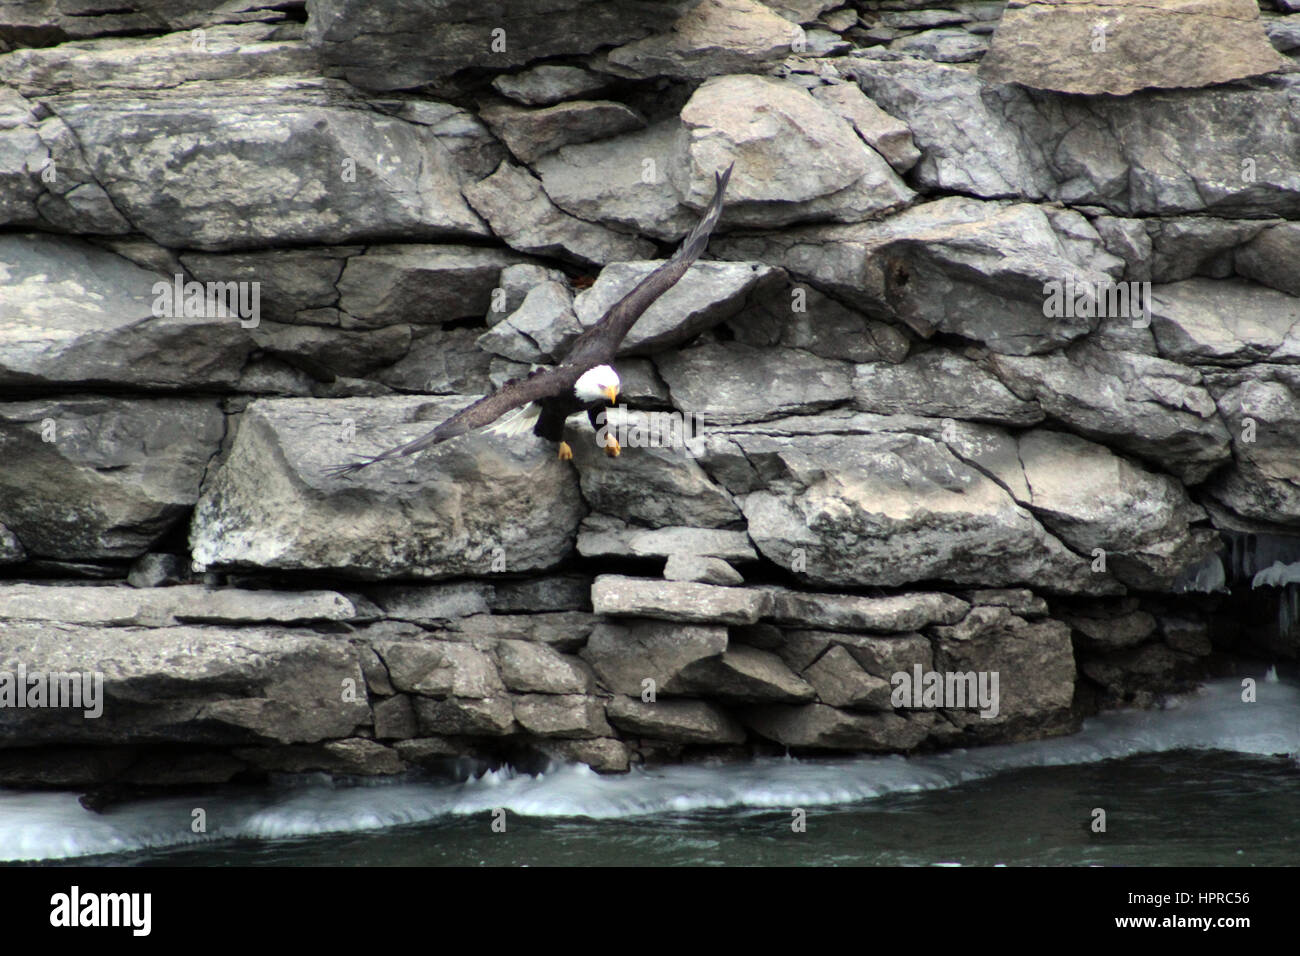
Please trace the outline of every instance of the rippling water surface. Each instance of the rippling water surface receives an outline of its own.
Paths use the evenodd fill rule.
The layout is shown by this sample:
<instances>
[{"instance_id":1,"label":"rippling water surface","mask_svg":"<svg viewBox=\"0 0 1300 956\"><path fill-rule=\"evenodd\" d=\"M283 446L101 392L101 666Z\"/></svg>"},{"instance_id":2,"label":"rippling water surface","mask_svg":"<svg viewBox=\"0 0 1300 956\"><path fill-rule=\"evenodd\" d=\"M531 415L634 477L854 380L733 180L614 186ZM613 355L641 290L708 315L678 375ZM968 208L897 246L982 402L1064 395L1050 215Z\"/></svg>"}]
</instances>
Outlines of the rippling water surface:
<instances>
[{"instance_id":1,"label":"rippling water surface","mask_svg":"<svg viewBox=\"0 0 1300 956\"><path fill-rule=\"evenodd\" d=\"M463 783L399 782L346 785L315 776L261 789L215 789L204 796L143 801L95 814L82 809L75 794L0 792L0 860L121 864L237 865L264 863L300 865L791 864L1165 864L1282 865L1300 863L1300 689L1289 683L1259 683L1257 704L1242 703L1239 682L1222 680L1159 711L1103 714L1072 737L911 758L769 759L747 763L670 767L605 777L572 765L535 777L503 771ZM189 830L194 807L206 810L208 832L200 837ZM1090 831L1094 808L1106 810L1107 833ZM492 832L495 809L505 810L505 833ZM806 832L792 832L795 809L806 813Z\"/></svg>"}]
</instances>

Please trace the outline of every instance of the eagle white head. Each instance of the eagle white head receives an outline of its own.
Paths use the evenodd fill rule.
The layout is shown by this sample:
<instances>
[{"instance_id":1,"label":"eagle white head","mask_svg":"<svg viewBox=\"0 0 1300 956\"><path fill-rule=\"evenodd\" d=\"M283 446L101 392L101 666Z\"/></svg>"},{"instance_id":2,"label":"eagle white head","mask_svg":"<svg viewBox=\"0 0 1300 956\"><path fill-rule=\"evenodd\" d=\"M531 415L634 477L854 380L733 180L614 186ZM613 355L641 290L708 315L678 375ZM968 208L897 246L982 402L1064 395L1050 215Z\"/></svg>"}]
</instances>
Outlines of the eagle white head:
<instances>
[{"instance_id":1,"label":"eagle white head","mask_svg":"<svg viewBox=\"0 0 1300 956\"><path fill-rule=\"evenodd\" d=\"M587 405L606 400L611 405L616 404L621 382L616 370L608 365L599 365L590 369L577 379L574 388L574 393L578 400Z\"/></svg>"}]
</instances>

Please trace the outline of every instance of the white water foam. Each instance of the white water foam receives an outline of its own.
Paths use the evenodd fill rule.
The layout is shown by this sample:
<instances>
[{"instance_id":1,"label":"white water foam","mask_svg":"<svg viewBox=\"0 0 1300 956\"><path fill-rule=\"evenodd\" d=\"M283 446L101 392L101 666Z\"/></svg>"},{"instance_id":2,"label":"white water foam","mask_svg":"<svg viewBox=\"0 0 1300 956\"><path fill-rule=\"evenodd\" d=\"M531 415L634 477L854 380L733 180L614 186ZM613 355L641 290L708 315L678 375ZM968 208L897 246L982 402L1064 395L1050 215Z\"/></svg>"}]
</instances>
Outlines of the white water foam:
<instances>
[{"instance_id":1,"label":"white water foam","mask_svg":"<svg viewBox=\"0 0 1300 956\"><path fill-rule=\"evenodd\" d=\"M1214 749L1254 755L1300 754L1300 688L1291 683L1257 683L1257 703L1243 703L1238 680L1216 681L1160 710L1114 712L1088 720L1080 733L1064 738L955 751L913 758L895 756L816 759L767 758L744 763L715 763L633 770L630 774L602 776L581 765L562 766L538 777L498 770L464 783L399 782L346 785L315 775L290 786L265 788L254 795L213 792L205 799L160 799L119 806L102 815L82 809L74 793L0 791L0 861L56 859L240 838L263 840L375 829L488 812L495 808L530 817L611 819L714 809L807 807L857 803L891 793L941 789L1018 768L1088 763L1145 753ZM206 810L208 832L199 836L190 831L191 813L197 804Z\"/></svg>"}]
</instances>

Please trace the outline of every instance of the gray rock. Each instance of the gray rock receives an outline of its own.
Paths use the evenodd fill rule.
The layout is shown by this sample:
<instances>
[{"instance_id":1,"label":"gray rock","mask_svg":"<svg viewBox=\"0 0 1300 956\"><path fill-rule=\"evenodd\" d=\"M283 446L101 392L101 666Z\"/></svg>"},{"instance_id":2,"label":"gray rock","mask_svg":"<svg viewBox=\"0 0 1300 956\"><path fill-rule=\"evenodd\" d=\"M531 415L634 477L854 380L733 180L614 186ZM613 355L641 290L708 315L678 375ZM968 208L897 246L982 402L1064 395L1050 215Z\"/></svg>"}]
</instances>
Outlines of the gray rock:
<instances>
[{"instance_id":1,"label":"gray rock","mask_svg":"<svg viewBox=\"0 0 1300 956\"><path fill-rule=\"evenodd\" d=\"M707 343L656 357L656 365L671 391L675 405L685 413L697 416L707 423L728 424L769 419L792 414L808 414L846 402L852 396L851 369L846 363L825 359L798 349L759 349L738 343Z\"/></svg>"},{"instance_id":2,"label":"gray rock","mask_svg":"<svg viewBox=\"0 0 1300 956\"><path fill-rule=\"evenodd\" d=\"M1105 655L1089 655L1081 658L1079 670L1104 688L1103 701L1110 695L1110 699L1115 701L1132 700L1138 693L1164 692L1184 681L1196 677L1203 669L1203 664L1192 655L1180 653L1160 643L1152 643Z\"/></svg>"},{"instance_id":3,"label":"gray rock","mask_svg":"<svg viewBox=\"0 0 1300 956\"><path fill-rule=\"evenodd\" d=\"M579 574L534 577L512 581L497 581L487 601L493 612L498 614L525 612L589 611L591 577Z\"/></svg>"},{"instance_id":4,"label":"gray rock","mask_svg":"<svg viewBox=\"0 0 1300 956\"><path fill-rule=\"evenodd\" d=\"M1025 618L1039 618L1049 616L1049 607L1046 601L1028 589L977 589L966 594L974 605L984 606L1005 607L1018 616Z\"/></svg>"},{"instance_id":5,"label":"gray rock","mask_svg":"<svg viewBox=\"0 0 1300 956\"><path fill-rule=\"evenodd\" d=\"M403 694L376 702L373 706L375 737L381 740L401 740L415 737L418 732L418 725L414 708L410 699Z\"/></svg>"},{"instance_id":6,"label":"gray rock","mask_svg":"<svg viewBox=\"0 0 1300 956\"><path fill-rule=\"evenodd\" d=\"M1247 282L1192 279L1153 289L1153 330L1162 355L1176 362L1239 365L1256 362L1300 363L1300 298Z\"/></svg>"},{"instance_id":7,"label":"gray rock","mask_svg":"<svg viewBox=\"0 0 1300 956\"><path fill-rule=\"evenodd\" d=\"M428 128L447 149L455 163L462 185L486 177L509 155L507 150L475 113L452 104L426 99L399 98L394 100L371 99L367 101L374 108L394 117Z\"/></svg>"},{"instance_id":8,"label":"gray rock","mask_svg":"<svg viewBox=\"0 0 1300 956\"><path fill-rule=\"evenodd\" d=\"M755 303L729 322L737 341L759 347L777 345L804 350L825 359L838 359L856 362L901 362L906 358L911 344L907 336L899 327L866 317L809 286L799 285L783 285L773 289L769 294L757 296Z\"/></svg>"},{"instance_id":9,"label":"gray rock","mask_svg":"<svg viewBox=\"0 0 1300 956\"><path fill-rule=\"evenodd\" d=\"M820 702L836 707L882 711L891 711L891 685L887 680L868 674L844 647L835 644L802 673L812 685Z\"/></svg>"},{"instance_id":10,"label":"gray rock","mask_svg":"<svg viewBox=\"0 0 1300 956\"><path fill-rule=\"evenodd\" d=\"M259 400L245 411L231 453L203 493L190 526L194 560L209 566L292 569L330 569L348 576L374 579L392 576L436 578L540 570L556 565L570 549L582 508L573 472L537 439L517 439L477 434L442 444L418 456L377 465L352 478L326 477L324 469L348 461L350 455L411 440L469 402L469 396L450 399L341 400L328 403L297 399ZM364 507L365 524L354 522L358 507ZM445 493L453 481L458 494Z\"/></svg>"},{"instance_id":11,"label":"gray rock","mask_svg":"<svg viewBox=\"0 0 1300 956\"><path fill-rule=\"evenodd\" d=\"M448 698L442 701L419 696L413 699L420 734L439 736L502 736L517 732L520 728L515 722L513 706L508 696L485 699Z\"/></svg>"},{"instance_id":12,"label":"gray rock","mask_svg":"<svg viewBox=\"0 0 1300 956\"><path fill-rule=\"evenodd\" d=\"M96 180L135 229L164 246L218 250L272 244L338 242L387 238L397 233L415 239L485 236L488 230L461 197L458 170L450 153L427 128L377 114L358 100L347 85L331 79L278 78L208 82L199 93L184 86L141 92L106 90L60 94L54 107L80 142ZM343 158L355 161L355 175L349 176L340 165ZM198 152L187 145L199 141L215 145Z\"/></svg>"},{"instance_id":13,"label":"gray rock","mask_svg":"<svg viewBox=\"0 0 1300 956\"><path fill-rule=\"evenodd\" d=\"M650 306L635 323L619 349L620 356L651 353L688 341L703 331L738 314L750 300L771 290L781 278L779 271L761 263L705 262L694 263L681 279ZM617 262L605 267L593 285L574 298L574 309L583 327L594 325L620 300L663 262L659 261Z\"/></svg>"},{"instance_id":14,"label":"gray rock","mask_svg":"<svg viewBox=\"0 0 1300 956\"><path fill-rule=\"evenodd\" d=\"M1021 400L982 365L962 355L941 348L915 354L902 364L868 363L856 366L853 384L855 407L880 414L915 414L936 417L948 417L1019 426L1036 424L1045 417L1038 402Z\"/></svg>"},{"instance_id":15,"label":"gray rock","mask_svg":"<svg viewBox=\"0 0 1300 956\"><path fill-rule=\"evenodd\" d=\"M653 580L608 574L597 576L592 587L592 602L595 613L614 616L647 617L667 621L736 624L755 623L767 608L767 596L764 592L690 582Z\"/></svg>"},{"instance_id":16,"label":"gray rock","mask_svg":"<svg viewBox=\"0 0 1300 956\"><path fill-rule=\"evenodd\" d=\"M654 435L645 424L645 413L629 415L626 419L611 410L605 426L624 448L614 466L589 426L579 426L584 434L573 443L575 465L579 472L583 497L594 513L654 528L685 527L700 529L734 526L742 521L740 510L727 492L716 484L691 456L689 442L676 447L651 447L650 442ZM662 429L659 438L665 446L676 439L670 428Z\"/></svg>"},{"instance_id":17,"label":"gray rock","mask_svg":"<svg viewBox=\"0 0 1300 956\"><path fill-rule=\"evenodd\" d=\"M1236 269L1240 274L1272 288L1285 292L1293 296L1300 296L1300 277L1289 264L1295 262L1300 253L1300 223L1283 223L1266 228L1253 240L1237 250L1234 257Z\"/></svg>"},{"instance_id":18,"label":"gray rock","mask_svg":"<svg viewBox=\"0 0 1300 956\"><path fill-rule=\"evenodd\" d=\"M728 586L736 586L743 585L744 579L731 565L720 559L688 554L673 554L668 557L664 571L664 578L671 581L691 581L709 584Z\"/></svg>"},{"instance_id":19,"label":"gray rock","mask_svg":"<svg viewBox=\"0 0 1300 956\"><path fill-rule=\"evenodd\" d=\"M740 159L728 188L728 204L722 222L742 226L773 227L811 220L854 222L908 205L914 195L876 151L867 146L843 117L803 90L779 80L755 76L723 76L704 82L680 113L688 139L686 147L694 170L688 184L678 184L687 205L704 206L712 194L712 183L696 173L725 168L733 159ZM761 109L765 122L756 125L752 120L756 109ZM811 167L805 160L815 154L819 161Z\"/></svg>"},{"instance_id":20,"label":"gray rock","mask_svg":"<svg viewBox=\"0 0 1300 956\"><path fill-rule=\"evenodd\" d=\"M1069 627L1058 620L1027 622L1003 608L977 607L958 625L935 628L935 669L942 674L998 673L997 716L983 716L974 703L966 710L944 709L944 716L974 739L1015 740L1064 733L1076 728L1071 712L1076 674Z\"/></svg>"},{"instance_id":21,"label":"gray rock","mask_svg":"<svg viewBox=\"0 0 1300 956\"><path fill-rule=\"evenodd\" d=\"M941 592L911 592L876 598L837 594L821 594L780 589L772 589L770 618L782 626L837 631L911 632L932 624L952 624L962 619L970 608L967 602Z\"/></svg>"},{"instance_id":22,"label":"gray rock","mask_svg":"<svg viewBox=\"0 0 1300 956\"><path fill-rule=\"evenodd\" d=\"M1088 437L1113 444L1131 454L1157 463L1189 484L1198 483L1230 458L1228 435L1198 371L1165 359L1133 352L1105 349L1088 342L1063 351L1039 356L993 356L992 363L997 375L1016 393L1039 404L1050 416Z\"/></svg>"},{"instance_id":23,"label":"gray rock","mask_svg":"<svg viewBox=\"0 0 1300 956\"><path fill-rule=\"evenodd\" d=\"M847 82L813 88L811 92L814 98L850 122L864 142L877 152L901 175L913 167L922 155L913 143L911 131L907 124L887 113L862 93L856 85Z\"/></svg>"},{"instance_id":24,"label":"gray rock","mask_svg":"<svg viewBox=\"0 0 1300 956\"><path fill-rule=\"evenodd\" d=\"M716 558L732 562L757 560L758 555L744 532L708 528L678 527L643 529L628 525L619 519L599 514L586 518L580 527L577 545L579 553L585 557L627 556L665 558L678 553Z\"/></svg>"},{"instance_id":25,"label":"gray rock","mask_svg":"<svg viewBox=\"0 0 1300 956\"><path fill-rule=\"evenodd\" d=\"M841 750L879 752L905 752L913 749L925 739L929 728L928 722L918 719L910 719L894 714L850 714L819 702L801 705L770 705L748 709L742 716L744 723L757 733L787 747L820 750Z\"/></svg>"},{"instance_id":26,"label":"gray rock","mask_svg":"<svg viewBox=\"0 0 1300 956\"><path fill-rule=\"evenodd\" d=\"M1125 261L1126 267L1122 278L1127 281L1151 281L1152 271L1153 245L1144 220L1101 215L1093 218L1092 223L1104 242L1107 251Z\"/></svg>"},{"instance_id":27,"label":"gray rock","mask_svg":"<svg viewBox=\"0 0 1300 956\"><path fill-rule=\"evenodd\" d=\"M1181 484L1167 476L1144 471L1099 445L1062 433L1035 430L1022 435L1019 442L1019 454L1030 493L1027 505L1065 543L1082 554L1094 556L1096 548L1106 552L1107 568L1127 584L1147 590L1167 590L1181 571L1213 550L1214 534L1188 526L1205 518L1203 509L1191 502Z\"/></svg>"},{"instance_id":28,"label":"gray rock","mask_svg":"<svg viewBox=\"0 0 1300 956\"><path fill-rule=\"evenodd\" d=\"M655 693L681 693L686 685L680 676L686 668L697 661L720 656L729 647L726 627L676 624L650 620L615 623L602 622L593 630L581 656L593 669L603 687L610 691L639 698L647 688L646 681L652 681Z\"/></svg>"},{"instance_id":29,"label":"gray rock","mask_svg":"<svg viewBox=\"0 0 1300 956\"><path fill-rule=\"evenodd\" d=\"M488 221L494 233L508 245L520 251L542 255L554 255L582 263L603 264L613 261L643 257L652 253L652 246L645 241L570 215L555 206L535 177L526 170L504 162L492 175L464 188L465 195L476 211Z\"/></svg>"},{"instance_id":30,"label":"gray rock","mask_svg":"<svg viewBox=\"0 0 1300 956\"><path fill-rule=\"evenodd\" d=\"M520 306L476 340L481 349L521 363L553 363L561 361L574 341L582 334L583 328L574 313L572 293L567 283L548 279L530 289Z\"/></svg>"},{"instance_id":31,"label":"gray rock","mask_svg":"<svg viewBox=\"0 0 1300 956\"><path fill-rule=\"evenodd\" d=\"M954 197L918 205L885 221L844 226L823 226L713 242L711 249L725 258L756 259L781 266L794 275L870 314L902 320L924 337L943 331L979 341L1000 353L1025 354L1051 350L1091 331L1096 319L1046 316L1046 282L1106 282L1109 276L1097 268L1103 263L1118 271L1122 262L1104 254L1100 236L1092 240L1086 257L1074 242L1067 242L1040 207L1018 204L987 203Z\"/></svg>"},{"instance_id":32,"label":"gray rock","mask_svg":"<svg viewBox=\"0 0 1300 956\"><path fill-rule=\"evenodd\" d=\"M264 748L237 748L234 755L260 769L284 773L319 772L367 776L396 774L406 769L397 752L373 740L360 737L317 744Z\"/></svg>"},{"instance_id":33,"label":"gray rock","mask_svg":"<svg viewBox=\"0 0 1300 956\"><path fill-rule=\"evenodd\" d=\"M407 621L424 625L438 625L475 614L489 613L489 600L492 594L492 585L484 581L471 581L424 585L390 585L371 588L368 593L387 619Z\"/></svg>"},{"instance_id":34,"label":"gray rock","mask_svg":"<svg viewBox=\"0 0 1300 956\"><path fill-rule=\"evenodd\" d=\"M111 248L120 255L133 257L133 261L169 276L183 270L201 282L257 282L260 317L277 322L337 326L344 323L338 308L340 274L350 257L358 256L365 250L359 246L328 246L304 249L253 250L225 253L182 252L174 265L154 260L147 264L136 251L138 246L117 242ZM410 316L400 316L391 321L409 321Z\"/></svg>"},{"instance_id":35,"label":"gray rock","mask_svg":"<svg viewBox=\"0 0 1300 956\"><path fill-rule=\"evenodd\" d=\"M692 6L666 31L616 48L608 53L607 64L610 69L623 75L641 78L664 76L686 79L696 79L723 74L760 72L763 66L781 59L803 39L803 30L755 0L705 0Z\"/></svg>"},{"instance_id":36,"label":"gray rock","mask_svg":"<svg viewBox=\"0 0 1300 956\"><path fill-rule=\"evenodd\" d=\"M251 23L205 26L203 56L195 56L194 37L187 31L147 37L106 37L19 50L0 61L0 79L28 96L92 89L158 89L196 81L215 81L312 72L319 70L313 51L302 41L287 39L276 25Z\"/></svg>"},{"instance_id":37,"label":"gray rock","mask_svg":"<svg viewBox=\"0 0 1300 956\"><path fill-rule=\"evenodd\" d=\"M1092 613L1066 614L1062 616L1064 621L1080 634L1086 647L1105 651L1116 650L1144 643L1155 634L1157 627L1156 619L1148 612L1132 609L1127 602L1118 607L1099 606L1087 609Z\"/></svg>"},{"instance_id":38,"label":"gray rock","mask_svg":"<svg viewBox=\"0 0 1300 956\"><path fill-rule=\"evenodd\" d=\"M373 245L347 258L340 273L335 272L337 287L334 291L340 315L348 325L373 328L401 323L439 324L486 314L503 269L521 263L522 257L507 250L457 245L430 245L413 243L400 245Z\"/></svg>"},{"instance_id":39,"label":"gray rock","mask_svg":"<svg viewBox=\"0 0 1300 956\"><path fill-rule=\"evenodd\" d=\"M82 709L0 709L0 738L10 744L62 743L141 744L150 742L250 744L260 741L307 743L352 736L355 728L371 719L355 651L346 642L281 629L208 627L109 628L44 622L7 624L0 648L0 670L14 672L20 663L30 671L103 674L102 716L85 720ZM351 697L343 691L349 686L360 691Z\"/></svg>"},{"instance_id":40,"label":"gray rock","mask_svg":"<svg viewBox=\"0 0 1300 956\"><path fill-rule=\"evenodd\" d=\"M78 240L37 235L0 235L0 299L4 301L5 329L0 344L0 385L23 387L65 387L91 384L152 389L205 388L226 389L234 386L253 343L238 317L192 316L171 316L154 312L159 300L157 282L172 290L174 278L143 269L125 259Z\"/></svg>"},{"instance_id":41,"label":"gray rock","mask_svg":"<svg viewBox=\"0 0 1300 956\"><path fill-rule=\"evenodd\" d=\"M978 60L989 50L990 43L986 37L972 33L960 28L942 28L923 31L899 38L890 43L888 48L943 63L957 63Z\"/></svg>"},{"instance_id":42,"label":"gray rock","mask_svg":"<svg viewBox=\"0 0 1300 956\"><path fill-rule=\"evenodd\" d=\"M604 705L597 699L583 695L532 694L517 696L513 699L515 719L524 730L542 737L557 737L587 739L613 736L613 731L606 720Z\"/></svg>"},{"instance_id":43,"label":"gray rock","mask_svg":"<svg viewBox=\"0 0 1300 956\"><path fill-rule=\"evenodd\" d=\"M480 115L519 161L529 163L563 146L611 137L647 125L641 117L623 104L611 101L586 101L580 100L532 110L504 104L491 106L482 110Z\"/></svg>"},{"instance_id":44,"label":"gray rock","mask_svg":"<svg viewBox=\"0 0 1300 956\"><path fill-rule=\"evenodd\" d=\"M629 747L621 740L614 738L602 738L587 740L559 739L553 738L539 741L536 745L536 749L548 755L553 759L564 764L582 763L599 773L626 773L630 768L631 753Z\"/></svg>"},{"instance_id":45,"label":"gray rock","mask_svg":"<svg viewBox=\"0 0 1300 956\"><path fill-rule=\"evenodd\" d=\"M582 97L605 88L610 82L609 78L576 66L552 64L540 64L518 73L498 75L492 82L493 88L503 95L529 106L548 106L558 102Z\"/></svg>"},{"instance_id":46,"label":"gray rock","mask_svg":"<svg viewBox=\"0 0 1300 956\"><path fill-rule=\"evenodd\" d=\"M427 697L481 700L501 697L505 692L505 686L490 655L469 644L450 641L423 640L419 641L375 641L373 646L387 670L394 687L399 691Z\"/></svg>"},{"instance_id":47,"label":"gray rock","mask_svg":"<svg viewBox=\"0 0 1300 956\"><path fill-rule=\"evenodd\" d=\"M8 528L0 524L0 564L21 563L26 557L26 552L16 535Z\"/></svg>"},{"instance_id":48,"label":"gray rock","mask_svg":"<svg viewBox=\"0 0 1300 956\"><path fill-rule=\"evenodd\" d=\"M492 646L499 640L522 640L543 644L565 653L571 653L584 646L597 621L592 614L577 611L568 612L473 615L450 622L444 636L450 639L472 642L477 645Z\"/></svg>"},{"instance_id":49,"label":"gray rock","mask_svg":"<svg viewBox=\"0 0 1300 956\"><path fill-rule=\"evenodd\" d=\"M343 330L323 326L286 324L263 321L249 331L249 335L263 354L278 357L288 364L301 367L314 377L329 382L340 377L361 377L378 368L392 364L407 354L412 336L412 328L407 325L394 325L372 330Z\"/></svg>"},{"instance_id":50,"label":"gray rock","mask_svg":"<svg viewBox=\"0 0 1300 956\"><path fill-rule=\"evenodd\" d=\"M923 156L910 175L919 187L989 197L1049 198L1071 203L1095 203L1121 215L1166 215L1212 211L1215 215L1254 218L1273 216L1293 217L1300 206L1300 187L1290 159L1297 152L1297 133L1286 125L1300 77L1283 75L1262 84L1228 84L1191 91L1156 91L1125 96L1064 99L1010 85L987 85L966 69L923 60L905 59L892 62L877 60L855 71L861 87L879 106L907 123ZM1229 154L1250 159L1250 164L1225 176L1219 157ZM1242 115L1258 116L1260 125L1247 127L1229 118ZM1212 151L1193 145L1210 141L1217 144Z\"/></svg>"},{"instance_id":51,"label":"gray rock","mask_svg":"<svg viewBox=\"0 0 1300 956\"><path fill-rule=\"evenodd\" d=\"M895 674L905 671L911 673L918 664L922 667L923 672L931 669L933 658L931 642L921 634L915 633L882 636L855 634L830 633L825 635L837 646L842 646L857 663L871 675L889 681Z\"/></svg>"},{"instance_id":52,"label":"gray rock","mask_svg":"<svg viewBox=\"0 0 1300 956\"><path fill-rule=\"evenodd\" d=\"M629 734L682 743L718 744L741 743L746 739L745 731L736 720L717 706L703 700L668 700L644 702L638 698L615 696L607 705L607 715L610 722L620 730Z\"/></svg>"},{"instance_id":53,"label":"gray rock","mask_svg":"<svg viewBox=\"0 0 1300 956\"><path fill-rule=\"evenodd\" d=\"M1089 592L1113 586L1089 571L1087 562L1067 550L995 481L956 458L945 446L914 434L879 431L862 434L809 434L793 436L731 435L733 443L754 467L780 470L781 483L742 494L742 488L707 456L703 464L737 495L752 539L764 556L813 584L837 586L898 586L913 582L941 580L982 585L1029 583L1052 590ZM824 468L827 461L837 462L833 472Z\"/></svg>"},{"instance_id":54,"label":"gray rock","mask_svg":"<svg viewBox=\"0 0 1300 956\"><path fill-rule=\"evenodd\" d=\"M1259 23L1259 9L1254 0L1157 0L1125 10L1120 20L1109 3L1056 0L1011 0L995 34L992 48L979 67L981 76L992 82L1013 82L1032 87L1068 93L1125 95L1144 88L1200 87L1268 73L1287 64L1270 46Z\"/></svg>"},{"instance_id":55,"label":"gray rock","mask_svg":"<svg viewBox=\"0 0 1300 956\"><path fill-rule=\"evenodd\" d=\"M743 644L730 645L723 655L689 664L680 675L688 690L693 689L698 695L738 703L795 703L813 700L816 695L811 685L791 671L777 654Z\"/></svg>"},{"instance_id":56,"label":"gray rock","mask_svg":"<svg viewBox=\"0 0 1300 956\"><path fill-rule=\"evenodd\" d=\"M396 390L432 394L469 394L486 391L490 388L490 355L477 346L479 335L477 329L416 329L413 333L409 348L401 359L370 375L374 380Z\"/></svg>"},{"instance_id":57,"label":"gray rock","mask_svg":"<svg viewBox=\"0 0 1300 956\"><path fill-rule=\"evenodd\" d=\"M698 214L682 205L673 172L685 147L680 122L674 119L653 123L648 128L603 141L565 147L538 160L533 166L546 195L556 206L577 219L626 232L640 233L665 242L683 239L698 219ZM726 166L707 170L709 189L713 184L713 173ZM729 184L728 198L733 194Z\"/></svg>"},{"instance_id":58,"label":"gray rock","mask_svg":"<svg viewBox=\"0 0 1300 956\"><path fill-rule=\"evenodd\" d=\"M485 323L491 328L519 309L532 289L548 282L568 284L567 278L562 270L548 268L534 263L518 263L501 270L497 286L501 291L494 295L485 315Z\"/></svg>"},{"instance_id":59,"label":"gray rock","mask_svg":"<svg viewBox=\"0 0 1300 956\"><path fill-rule=\"evenodd\" d=\"M401 90L419 87L468 67L501 70L542 58L589 52L599 47L628 42L662 29L665 15L673 16L682 6L641 0L558 0L530 0L489 8L468 0L430 0L381 10L358 0L326 0L314 6L305 35L327 64L339 67L350 82L367 89Z\"/></svg>"},{"instance_id":60,"label":"gray rock","mask_svg":"<svg viewBox=\"0 0 1300 956\"><path fill-rule=\"evenodd\" d=\"M167 588L146 588L103 586L46 586L21 582L0 585L0 620L64 622L108 626L147 626L158 627L189 623L277 623L286 624L313 621L344 621L358 616L356 606L343 595L333 591L277 591L230 588L209 589L199 585L183 585Z\"/></svg>"},{"instance_id":61,"label":"gray rock","mask_svg":"<svg viewBox=\"0 0 1300 956\"><path fill-rule=\"evenodd\" d=\"M224 431L224 419L215 402L201 399L131 399L86 397L0 404L0 443L10 461L0 472L0 519L19 539L29 556L62 559L125 559L142 555L185 515L196 502L205 467L220 445Z\"/></svg>"},{"instance_id":62,"label":"gray rock","mask_svg":"<svg viewBox=\"0 0 1300 956\"><path fill-rule=\"evenodd\" d=\"M1209 494L1236 514L1259 521L1290 526L1300 525L1300 471L1296 467L1295 436L1300 433L1300 370L1292 366L1258 365L1244 370L1217 374L1210 386L1233 441L1234 464L1208 486Z\"/></svg>"},{"instance_id":63,"label":"gray rock","mask_svg":"<svg viewBox=\"0 0 1300 956\"><path fill-rule=\"evenodd\" d=\"M1270 224L1266 221L1226 220L1215 217L1179 217L1162 220L1150 220L1145 224L1152 243L1150 280L1157 283L1174 283L1200 275L1221 279L1233 274L1233 250L1253 239Z\"/></svg>"},{"instance_id":64,"label":"gray rock","mask_svg":"<svg viewBox=\"0 0 1300 956\"><path fill-rule=\"evenodd\" d=\"M809 24L817 20L823 12L839 5L839 0L772 0L764 4L783 17L793 22L801 24Z\"/></svg>"},{"instance_id":65,"label":"gray rock","mask_svg":"<svg viewBox=\"0 0 1300 956\"><path fill-rule=\"evenodd\" d=\"M862 141L849 123L794 84L758 76L724 76L705 81L682 110L680 119L657 122L645 130L590 144L566 147L537 161L536 168L550 197L562 208L577 217L616 227L631 228L663 240L679 240L689 229L714 192L713 174L738 161L730 182L722 221L724 225L776 227L802 221L857 221L907 205L913 194L882 158ZM758 107L764 110L765 124L756 127L750 120ZM811 153L820 158L811 175L804 158ZM773 176L773 169L803 172ZM642 163L647 156L655 161L652 167Z\"/></svg>"},{"instance_id":66,"label":"gray rock","mask_svg":"<svg viewBox=\"0 0 1300 956\"><path fill-rule=\"evenodd\" d=\"M496 653L502 679L510 691L550 694L586 694L592 690L592 676L582 661L559 653L547 646L525 641L503 640L498 643Z\"/></svg>"}]
</instances>

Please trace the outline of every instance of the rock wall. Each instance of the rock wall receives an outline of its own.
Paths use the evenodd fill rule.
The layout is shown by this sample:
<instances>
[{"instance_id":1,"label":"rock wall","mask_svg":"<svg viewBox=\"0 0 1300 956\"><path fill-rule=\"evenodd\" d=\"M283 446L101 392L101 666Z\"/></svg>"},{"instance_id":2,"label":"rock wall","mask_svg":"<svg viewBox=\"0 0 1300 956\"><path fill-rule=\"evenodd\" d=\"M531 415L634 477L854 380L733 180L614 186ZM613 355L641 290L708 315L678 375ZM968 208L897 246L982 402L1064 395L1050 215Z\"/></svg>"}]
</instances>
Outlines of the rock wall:
<instances>
[{"instance_id":1,"label":"rock wall","mask_svg":"<svg viewBox=\"0 0 1300 956\"><path fill-rule=\"evenodd\" d=\"M130 0L111 9L41 0L0 7L0 672L102 674L104 712L0 705L0 784L70 786L219 782L276 770L379 774L481 761L579 760L603 771L709 753L904 751L1067 733L1100 705L1145 703L1237 654L1296 657L1300 546L1300 15L1293 3L1147 4L1112 22L1085 4L970 2L790 0L315 1L216 5L209 0ZM323 469L415 436L481 393L563 351L686 233L711 194L713 173L734 160L736 169L710 253L634 327L620 359L628 428L687 427L691 440L600 455L586 421L573 423L571 463L538 439L474 435L343 480ZM919 671L998 673L997 716L973 706L899 707L890 679Z\"/></svg>"}]
</instances>

